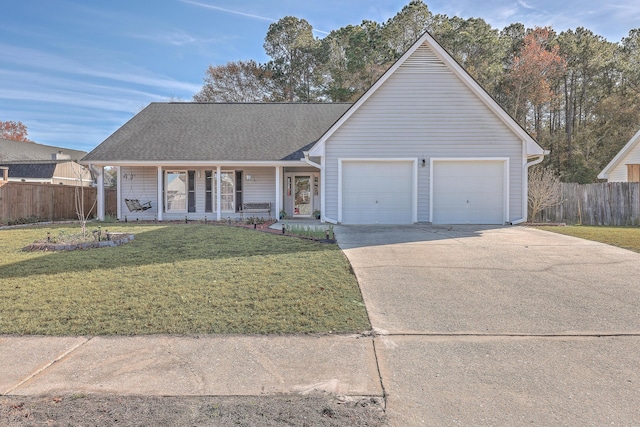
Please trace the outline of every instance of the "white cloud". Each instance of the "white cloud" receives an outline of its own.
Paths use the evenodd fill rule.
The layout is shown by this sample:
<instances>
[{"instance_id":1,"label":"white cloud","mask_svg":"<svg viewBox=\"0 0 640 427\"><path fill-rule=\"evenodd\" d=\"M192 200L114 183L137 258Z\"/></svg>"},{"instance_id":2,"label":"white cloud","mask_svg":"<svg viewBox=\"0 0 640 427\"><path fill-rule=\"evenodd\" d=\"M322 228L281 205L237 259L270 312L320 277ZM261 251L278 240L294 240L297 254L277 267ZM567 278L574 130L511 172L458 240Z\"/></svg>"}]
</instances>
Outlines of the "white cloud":
<instances>
[{"instance_id":1,"label":"white cloud","mask_svg":"<svg viewBox=\"0 0 640 427\"><path fill-rule=\"evenodd\" d=\"M235 10L229 9L198 2L190 0L178 0L182 2L204 8L220 11L232 14L246 17L259 20L274 22L278 21L273 18L252 14L247 13Z\"/></svg>"}]
</instances>

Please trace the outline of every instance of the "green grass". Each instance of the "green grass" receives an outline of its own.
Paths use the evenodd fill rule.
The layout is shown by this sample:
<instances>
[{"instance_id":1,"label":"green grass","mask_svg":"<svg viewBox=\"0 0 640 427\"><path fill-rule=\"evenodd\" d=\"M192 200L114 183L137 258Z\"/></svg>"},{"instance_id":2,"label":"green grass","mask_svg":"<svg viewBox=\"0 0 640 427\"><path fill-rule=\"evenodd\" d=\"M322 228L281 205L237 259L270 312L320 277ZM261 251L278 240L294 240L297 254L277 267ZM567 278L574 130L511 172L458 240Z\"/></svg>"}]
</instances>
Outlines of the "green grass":
<instances>
[{"instance_id":1,"label":"green grass","mask_svg":"<svg viewBox=\"0 0 640 427\"><path fill-rule=\"evenodd\" d=\"M565 227L540 227L541 229L561 234L568 235L585 239L604 243L630 250L640 252L640 227L616 227L594 226L569 226Z\"/></svg>"},{"instance_id":2,"label":"green grass","mask_svg":"<svg viewBox=\"0 0 640 427\"><path fill-rule=\"evenodd\" d=\"M135 233L135 241L119 247L63 252L22 252L21 248L38 239L46 238L46 233L77 232L80 226L33 227L0 231L0 334L81 335L100 335L232 333L245 334L333 332L351 332L371 329L356 280L345 257L336 245L319 243L239 228L209 225L102 225L103 231Z\"/></svg>"}]
</instances>

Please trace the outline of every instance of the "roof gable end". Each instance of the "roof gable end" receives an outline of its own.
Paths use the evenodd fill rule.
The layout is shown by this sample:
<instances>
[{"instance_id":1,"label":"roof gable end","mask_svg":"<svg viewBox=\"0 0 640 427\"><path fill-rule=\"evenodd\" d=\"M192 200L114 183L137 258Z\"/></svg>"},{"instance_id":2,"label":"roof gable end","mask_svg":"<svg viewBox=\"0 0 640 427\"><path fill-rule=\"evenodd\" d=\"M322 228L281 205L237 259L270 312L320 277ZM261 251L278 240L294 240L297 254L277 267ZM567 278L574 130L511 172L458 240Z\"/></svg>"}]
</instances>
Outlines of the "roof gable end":
<instances>
[{"instance_id":1,"label":"roof gable end","mask_svg":"<svg viewBox=\"0 0 640 427\"><path fill-rule=\"evenodd\" d=\"M398 60L380 77L376 83L359 98L351 107L318 141L309 152L309 156L324 156L325 143L379 88L404 64L408 61L420 47L426 44L436 56L452 72L493 112L506 126L526 144L526 155L531 156L538 156L546 153L531 136L478 84L429 33L425 32L405 53L402 57Z\"/></svg>"},{"instance_id":2,"label":"roof gable end","mask_svg":"<svg viewBox=\"0 0 640 427\"><path fill-rule=\"evenodd\" d=\"M604 168L597 176L598 179L608 179L611 171L624 159L626 155L630 152L637 146L640 141L640 129Z\"/></svg>"}]
</instances>

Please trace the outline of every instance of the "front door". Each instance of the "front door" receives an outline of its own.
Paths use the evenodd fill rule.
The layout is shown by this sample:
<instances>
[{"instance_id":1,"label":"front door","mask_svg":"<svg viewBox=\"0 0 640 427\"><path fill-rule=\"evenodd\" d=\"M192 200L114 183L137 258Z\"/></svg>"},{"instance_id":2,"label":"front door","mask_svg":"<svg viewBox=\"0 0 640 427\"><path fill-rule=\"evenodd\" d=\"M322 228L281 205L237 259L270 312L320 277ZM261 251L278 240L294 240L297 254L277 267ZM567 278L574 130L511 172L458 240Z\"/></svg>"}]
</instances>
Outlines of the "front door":
<instances>
[{"instance_id":1,"label":"front door","mask_svg":"<svg viewBox=\"0 0 640 427\"><path fill-rule=\"evenodd\" d=\"M313 209L312 196L311 192L312 178L310 175L296 175L294 178L294 216L311 216Z\"/></svg>"}]
</instances>

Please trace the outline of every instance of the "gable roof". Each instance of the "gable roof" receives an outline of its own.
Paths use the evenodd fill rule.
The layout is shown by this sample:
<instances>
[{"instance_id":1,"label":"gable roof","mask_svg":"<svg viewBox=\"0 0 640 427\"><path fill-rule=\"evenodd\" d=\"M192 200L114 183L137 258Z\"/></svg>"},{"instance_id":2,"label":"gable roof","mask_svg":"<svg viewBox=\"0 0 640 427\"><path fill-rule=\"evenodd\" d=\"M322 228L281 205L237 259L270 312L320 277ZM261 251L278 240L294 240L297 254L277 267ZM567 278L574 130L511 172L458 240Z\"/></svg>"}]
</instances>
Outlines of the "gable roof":
<instances>
[{"instance_id":1,"label":"gable roof","mask_svg":"<svg viewBox=\"0 0 640 427\"><path fill-rule=\"evenodd\" d=\"M77 161L87 154L85 151L73 150L59 147L40 144L36 143L11 140L0 138L0 162L6 163L11 162L40 161L52 161L52 154L61 153L64 155L68 155L71 159L60 159L63 161Z\"/></svg>"},{"instance_id":2,"label":"gable roof","mask_svg":"<svg viewBox=\"0 0 640 427\"><path fill-rule=\"evenodd\" d=\"M609 179L609 173L624 159L627 154L637 146L640 141L640 129L604 168L597 176L598 179Z\"/></svg>"},{"instance_id":3,"label":"gable roof","mask_svg":"<svg viewBox=\"0 0 640 427\"><path fill-rule=\"evenodd\" d=\"M266 161L299 160L303 157L300 150L315 142L352 104L336 103L183 103L166 103L152 103L135 116L82 159L83 163L108 164L110 162L235 161Z\"/></svg>"},{"instance_id":4,"label":"gable roof","mask_svg":"<svg viewBox=\"0 0 640 427\"><path fill-rule=\"evenodd\" d=\"M475 80L429 33L425 32L378 80L375 84L364 93L352 106L318 141L310 150L309 155L314 156L322 156L324 151L324 145L329 137L359 109L389 78L410 56L425 43L434 53L483 103L515 134L526 144L526 156L537 156L544 155L545 151L538 144Z\"/></svg>"},{"instance_id":5,"label":"gable roof","mask_svg":"<svg viewBox=\"0 0 640 427\"><path fill-rule=\"evenodd\" d=\"M0 166L4 166L8 167L9 178L25 178L42 179L46 178L48 179L53 177L57 164L56 162L37 162L33 163L22 163L0 164Z\"/></svg>"}]
</instances>

